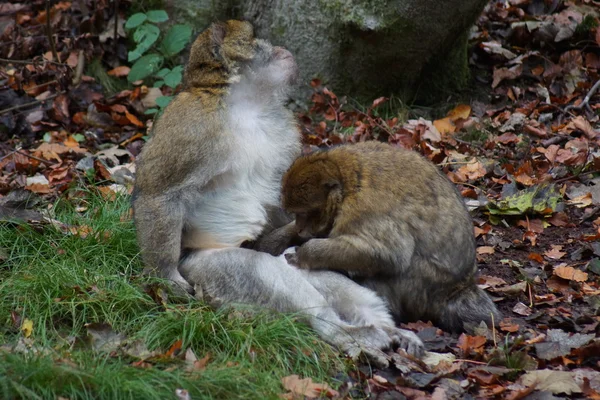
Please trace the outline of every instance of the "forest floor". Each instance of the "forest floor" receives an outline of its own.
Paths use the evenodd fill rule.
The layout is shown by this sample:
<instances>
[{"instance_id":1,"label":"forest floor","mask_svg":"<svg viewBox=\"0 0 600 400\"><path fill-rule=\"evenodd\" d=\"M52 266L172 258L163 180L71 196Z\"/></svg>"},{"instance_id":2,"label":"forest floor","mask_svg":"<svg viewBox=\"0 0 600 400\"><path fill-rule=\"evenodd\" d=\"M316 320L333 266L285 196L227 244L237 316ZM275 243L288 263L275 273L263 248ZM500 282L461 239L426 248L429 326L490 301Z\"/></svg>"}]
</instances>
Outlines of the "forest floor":
<instances>
[{"instance_id":1,"label":"forest floor","mask_svg":"<svg viewBox=\"0 0 600 400\"><path fill-rule=\"evenodd\" d=\"M309 109L298 114L307 152L315 147L375 139L415 150L436 163L459 188L473 215L480 271L478 283L494 298L504 317L496 330L483 326L470 335L445 333L426 321L405 324L423 339L429 352L425 360L416 360L400 351L391 354L393 367L380 371L342 359L293 318L252 310L213 311L201 304L172 301L160 282L139 276L142 269L128 203L135 163L153 119L145 111L156 106L156 98L172 91L125 84L127 42L121 29L115 45L112 7L104 2L58 2L51 8L51 25L58 39L54 56L45 33L46 13L43 1L0 4L0 267L0 398L248 398L307 397L401 399L549 399L572 398L600 399L600 145L600 2L592 0L553 2L533 0L490 2L471 33L470 62L473 85L463 93L449 95L442 105L424 107L374 93L372 105L359 104L314 79ZM129 2L121 1L123 14Z\"/></svg>"}]
</instances>

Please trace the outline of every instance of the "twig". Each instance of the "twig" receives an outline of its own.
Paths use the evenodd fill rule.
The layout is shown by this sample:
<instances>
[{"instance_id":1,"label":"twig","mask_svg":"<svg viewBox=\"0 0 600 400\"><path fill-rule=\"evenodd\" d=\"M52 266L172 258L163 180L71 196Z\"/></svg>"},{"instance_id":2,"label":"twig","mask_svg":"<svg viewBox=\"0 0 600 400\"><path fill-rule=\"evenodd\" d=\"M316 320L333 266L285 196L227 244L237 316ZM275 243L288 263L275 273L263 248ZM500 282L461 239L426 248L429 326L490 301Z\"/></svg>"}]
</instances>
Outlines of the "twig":
<instances>
[{"instance_id":1,"label":"twig","mask_svg":"<svg viewBox=\"0 0 600 400\"><path fill-rule=\"evenodd\" d=\"M118 53L118 7L119 3L118 0L114 0L114 48L114 52L116 56Z\"/></svg>"},{"instance_id":2,"label":"twig","mask_svg":"<svg viewBox=\"0 0 600 400\"><path fill-rule=\"evenodd\" d=\"M60 58L58 56L52 34L51 23L50 8L51 4L51 0L46 0L46 29L49 42L52 54L54 59L58 62L60 62Z\"/></svg>"},{"instance_id":3,"label":"twig","mask_svg":"<svg viewBox=\"0 0 600 400\"><path fill-rule=\"evenodd\" d=\"M42 159L23 152L20 150L15 150L15 152L24 156L38 161L43 163L50 164L54 164L58 163L57 161Z\"/></svg>"},{"instance_id":4,"label":"twig","mask_svg":"<svg viewBox=\"0 0 600 400\"><path fill-rule=\"evenodd\" d=\"M496 335L496 329L495 320L493 312L491 312L490 315L491 315L492 325L492 331L494 346L494 348L497 348Z\"/></svg>"},{"instance_id":5,"label":"twig","mask_svg":"<svg viewBox=\"0 0 600 400\"><path fill-rule=\"evenodd\" d=\"M547 147L553 144L557 144L567 140L571 137L564 135L558 135L542 141L541 143L543 147Z\"/></svg>"},{"instance_id":6,"label":"twig","mask_svg":"<svg viewBox=\"0 0 600 400\"><path fill-rule=\"evenodd\" d=\"M84 51L80 49L78 56L78 62L75 71L74 77L72 81L72 86L77 86L81 81L84 69L85 64L85 60Z\"/></svg>"},{"instance_id":7,"label":"twig","mask_svg":"<svg viewBox=\"0 0 600 400\"><path fill-rule=\"evenodd\" d=\"M1 110L0 111L0 115L4 114L11 111L30 106L36 105L55 98L61 94L65 93L64 90L63 92L57 93L46 98L42 100L38 100L31 102L23 104L18 105Z\"/></svg>"},{"instance_id":8,"label":"twig","mask_svg":"<svg viewBox=\"0 0 600 400\"><path fill-rule=\"evenodd\" d=\"M48 63L56 65L64 66L68 66L68 64L59 62L52 61L44 59L40 60L17 60L0 58L0 62L6 63L11 64L9 63L18 64L35 64L33 65Z\"/></svg>"},{"instance_id":9,"label":"twig","mask_svg":"<svg viewBox=\"0 0 600 400\"><path fill-rule=\"evenodd\" d=\"M39 158L29 154L25 153L18 149L15 149L4 156L0 158L0 162L1 161L16 153L20 154L24 156L38 161L43 163L50 164L55 164L58 162L51 160L47 160Z\"/></svg>"},{"instance_id":10,"label":"twig","mask_svg":"<svg viewBox=\"0 0 600 400\"><path fill-rule=\"evenodd\" d=\"M462 362L475 364L480 365L488 365L488 363L484 362L477 361L465 359L456 359L452 362Z\"/></svg>"},{"instance_id":11,"label":"twig","mask_svg":"<svg viewBox=\"0 0 600 400\"><path fill-rule=\"evenodd\" d=\"M593 111L589 105L589 102L591 98L600 87L600 78L592 87L584 99L580 104L576 106L574 105L570 105L565 108L565 112L566 111L573 109L577 110L581 110L585 107L587 111L593 113Z\"/></svg>"}]
</instances>

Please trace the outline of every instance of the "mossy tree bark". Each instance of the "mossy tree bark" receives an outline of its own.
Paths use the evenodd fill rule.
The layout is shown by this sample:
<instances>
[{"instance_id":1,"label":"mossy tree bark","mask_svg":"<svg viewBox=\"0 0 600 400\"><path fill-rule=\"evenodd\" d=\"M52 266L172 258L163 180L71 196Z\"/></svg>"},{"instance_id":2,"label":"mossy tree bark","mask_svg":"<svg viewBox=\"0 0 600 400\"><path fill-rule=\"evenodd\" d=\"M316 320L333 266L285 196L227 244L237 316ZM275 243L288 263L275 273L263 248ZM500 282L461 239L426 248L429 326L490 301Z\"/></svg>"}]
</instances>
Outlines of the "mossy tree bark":
<instances>
[{"instance_id":1,"label":"mossy tree bark","mask_svg":"<svg viewBox=\"0 0 600 400\"><path fill-rule=\"evenodd\" d=\"M171 0L170 3L177 6L189 15L202 3L205 15L212 11L211 19L224 17L243 18L254 23L258 36L269 39L273 44L285 46L296 56L301 72L301 82L297 97L304 98L310 92L309 81L317 76L329 87L337 92L363 99L384 95L395 94L406 100L421 98L434 99L435 95L459 88L466 83L468 75L465 50L468 31L488 0L233 0L216 2L208 0ZM191 22L201 30L210 22L201 18Z\"/></svg>"}]
</instances>

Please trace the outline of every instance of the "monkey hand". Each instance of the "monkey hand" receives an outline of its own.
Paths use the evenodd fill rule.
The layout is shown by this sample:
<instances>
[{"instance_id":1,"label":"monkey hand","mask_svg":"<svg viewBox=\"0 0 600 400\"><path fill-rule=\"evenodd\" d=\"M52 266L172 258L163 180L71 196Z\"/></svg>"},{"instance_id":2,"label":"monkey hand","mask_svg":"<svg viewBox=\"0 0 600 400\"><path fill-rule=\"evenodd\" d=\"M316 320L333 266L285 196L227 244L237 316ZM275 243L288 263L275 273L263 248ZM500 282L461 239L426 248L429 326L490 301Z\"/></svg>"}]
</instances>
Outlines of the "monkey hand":
<instances>
[{"instance_id":1,"label":"monkey hand","mask_svg":"<svg viewBox=\"0 0 600 400\"><path fill-rule=\"evenodd\" d=\"M296 247L291 247L287 249L283 252L283 256L284 256L288 264L295 266L298 266L298 261L297 252L299 248L298 246L294 246Z\"/></svg>"}]
</instances>

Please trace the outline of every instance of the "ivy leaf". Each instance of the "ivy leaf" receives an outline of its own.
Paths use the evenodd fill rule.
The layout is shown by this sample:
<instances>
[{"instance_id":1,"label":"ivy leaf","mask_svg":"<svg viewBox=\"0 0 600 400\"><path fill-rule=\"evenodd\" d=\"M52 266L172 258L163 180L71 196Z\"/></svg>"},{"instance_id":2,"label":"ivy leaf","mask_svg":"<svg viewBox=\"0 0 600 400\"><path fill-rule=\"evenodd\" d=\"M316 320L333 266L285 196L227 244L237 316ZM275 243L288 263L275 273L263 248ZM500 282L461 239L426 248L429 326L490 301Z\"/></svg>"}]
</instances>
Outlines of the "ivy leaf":
<instances>
[{"instance_id":1,"label":"ivy leaf","mask_svg":"<svg viewBox=\"0 0 600 400\"><path fill-rule=\"evenodd\" d=\"M156 103L160 108L164 108L172 101L173 97L174 96L161 96L156 99Z\"/></svg>"},{"instance_id":2,"label":"ivy leaf","mask_svg":"<svg viewBox=\"0 0 600 400\"><path fill-rule=\"evenodd\" d=\"M171 57L177 54L183 50L189 41L192 33L192 28L188 25L182 24L178 24L172 26L164 37L160 45L160 48L163 54L167 57Z\"/></svg>"},{"instance_id":3,"label":"ivy leaf","mask_svg":"<svg viewBox=\"0 0 600 400\"><path fill-rule=\"evenodd\" d=\"M159 110L156 108L149 108L151 109L147 109L144 113L146 115L151 115L157 113Z\"/></svg>"},{"instance_id":4,"label":"ivy leaf","mask_svg":"<svg viewBox=\"0 0 600 400\"><path fill-rule=\"evenodd\" d=\"M140 25L146 21L148 17L145 13L137 13L133 15L126 21L125 28L130 29L132 29Z\"/></svg>"},{"instance_id":5,"label":"ivy leaf","mask_svg":"<svg viewBox=\"0 0 600 400\"><path fill-rule=\"evenodd\" d=\"M151 10L146 13L146 14L149 21L155 23L159 23L164 22L168 20L168 14L163 10Z\"/></svg>"},{"instance_id":6,"label":"ivy leaf","mask_svg":"<svg viewBox=\"0 0 600 400\"><path fill-rule=\"evenodd\" d=\"M153 87L155 88L159 88L163 86L164 84L165 86L165 81L163 80L157 80L159 81L155 81Z\"/></svg>"},{"instance_id":7,"label":"ivy leaf","mask_svg":"<svg viewBox=\"0 0 600 400\"><path fill-rule=\"evenodd\" d=\"M159 28L157 26L149 24L144 24L139 26L134 33L133 38L136 43L138 43L137 47L132 51L128 53L128 61L133 61L137 59L143 55L157 40L159 36L160 32Z\"/></svg>"},{"instance_id":8,"label":"ivy leaf","mask_svg":"<svg viewBox=\"0 0 600 400\"><path fill-rule=\"evenodd\" d=\"M158 71L163 61L163 57L160 55L155 53L151 53L140 58L135 62L130 71L128 75L128 81L133 82L138 80L143 79L153 74Z\"/></svg>"},{"instance_id":9,"label":"ivy leaf","mask_svg":"<svg viewBox=\"0 0 600 400\"><path fill-rule=\"evenodd\" d=\"M181 70L174 69L168 73L164 78L164 80L165 84L172 88L176 88L182 81L182 75Z\"/></svg>"},{"instance_id":10,"label":"ivy leaf","mask_svg":"<svg viewBox=\"0 0 600 400\"><path fill-rule=\"evenodd\" d=\"M168 68L162 68L158 73L157 71L156 76L160 78L164 78L171 70Z\"/></svg>"}]
</instances>

